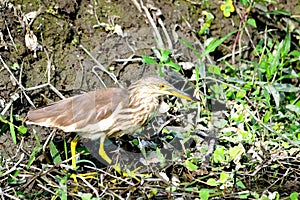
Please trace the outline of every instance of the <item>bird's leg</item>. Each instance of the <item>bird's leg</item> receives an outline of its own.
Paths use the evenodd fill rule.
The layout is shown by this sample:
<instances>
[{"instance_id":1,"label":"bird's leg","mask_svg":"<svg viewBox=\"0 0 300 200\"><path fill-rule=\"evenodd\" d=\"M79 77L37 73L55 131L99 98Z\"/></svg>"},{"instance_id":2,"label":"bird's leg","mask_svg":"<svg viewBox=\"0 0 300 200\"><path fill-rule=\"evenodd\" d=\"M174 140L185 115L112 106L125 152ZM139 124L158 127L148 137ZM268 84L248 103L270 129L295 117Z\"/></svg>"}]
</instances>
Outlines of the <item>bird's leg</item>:
<instances>
[{"instance_id":1,"label":"bird's leg","mask_svg":"<svg viewBox=\"0 0 300 200\"><path fill-rule=\"evenodd\" d=\"M77 137L71 141L71 150L72 162L72 166L75 171L76 169L76 160L77 162L76 153L76 148L79 138Z\"/></svg>"},{"instance_id":2,"label":"bird's leg","mask_svg":"<svg viewBox=\"0 0 300 200\"><path fill-rule=\"evenodd\" d=\"M71 145L70 145L71 150L72 162L72 166L75 171L77 167L76 164L77 159L76 156L76 148L79 138L77 137L71 141ZM77 191L78 189L78 184L79 186L77 179L77 175L73 173L72 173L70 177L73 178L73 179L75 183L75 187L74 191Z\"/></svg>"},{"instance_id":3,"label":"bird's leg","mask_svg":"<svg viewBox=\"0 0 300 200\"><path fill-rule=\"evenodd\" d=\"M104 136L100 138L100 141L99 154L101 157L102 158L109 164L111 164L112 161L111 160L106 153L104 148L105 136Z\"/></svg>"},{"instance_id":4,"label":"bird's leg","mask_svg":"<svg viewBox=\"0 0 300 200\"><path fill-rule=\"evenodd\" d=\"M77 178L84 179L93 179L98 180L96 172L87 172L89 173L82 174L72 173L70 177L71 179L72 177L75 183L75 188L71 190L73 191L71 192L78 192L78 188L79 184ZM76 148L79 138L80 137L77 137L71 141L71 147L72 165L73 169L75 170L77 169L76 162L77 161L76 154Z\"/></svg>"}]
</instances>

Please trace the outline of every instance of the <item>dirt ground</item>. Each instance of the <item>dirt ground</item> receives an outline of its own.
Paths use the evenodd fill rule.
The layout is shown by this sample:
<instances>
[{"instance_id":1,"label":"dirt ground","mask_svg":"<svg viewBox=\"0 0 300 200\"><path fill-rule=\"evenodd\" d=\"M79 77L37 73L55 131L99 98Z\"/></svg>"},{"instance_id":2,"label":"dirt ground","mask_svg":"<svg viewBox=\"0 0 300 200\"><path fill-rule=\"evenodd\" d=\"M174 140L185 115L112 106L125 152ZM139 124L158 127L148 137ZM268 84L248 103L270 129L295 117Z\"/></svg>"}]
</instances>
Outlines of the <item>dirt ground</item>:
<instances>
[{"instance_id":1,"label":"dirt ground","mask_svg":"<svg viewBox=\"0 0 300 200\"><path fill-rule=\"evenodd\" d=\"M93 67L98 64L85 52L84 47L101 64L110 72L115 74L120 83L126 87L131 83L143 76L156 73L157 69L151 65L143 64L140 59L143 55L154 56L152 48L157 46L157 40L153 34L153 29L144 12L130 0L120 1L101 0L93 1L70 0L66 1L61 0L49 1L14 1L2 1L0 7L0 34L0 50L3 61L10 68L12 75L1 63L0 72L0 107L2 111L9 102L13 94L17 93L21 96L13 102L13 113L25 117L28 111L33 108L28 99L30 99L36 107L41 107L60 99L57 92L48 86L28 91L21 92L20 83L25 89L48 83L48 72L51 85L66 97L104 87L93 72ZM145 5L151 13L162 36L163 31L158 22L161 18L171 39L174 58L178 62L197 62L197 57L186 46L179 42L179 38L192 43L201 53L201 48L199 44L209 37L219 38L238 28L241 17L237 14L228 18L224 17L220 7L221 1L207 1L207 5L201 1L179 1L148 1ZM26 161L37 141L31 126L27 126L29 132L25 135L17 134L18 144L13 144L9 130L0 135L0 157L7 159L20 158L15 154L26 153ZM230 36L211 56L214 63L223 65L216 60L232 52L234 36ZM257 20L258 27L263 29L265 24L283 31L282 22L278 19L261 18L254 13L263 12L255 7L251 16ZM270 9L282 9L290 11L294 15L300 15L300 6L298 0L278 1ZM198 37L197 33L201 27L201 21L206 20L201 12L205 10L211 12L215 18L211 25L209 35ZM25 35L31 32L35 35L40 46L36 51L31 51L25 43ZM108 87L119 87L108 75L97 68L97 73ZM43 143L53 129L33 127ZM259 40L259 34L249 28L249 33L254 41ZM63 138L68 137L62 131L55 135L57 144ZM29 19L25 20L29 12L38 11L33 21ZM243 46L250 43L248 35L244 34L241 41ZM242 15L241 5L236 3L237 12ZM186 78L191 78L191 72L186 69L185 74ZM169 47L165 36L163 36L165 49ZM8 117L10 113L10 108L4 115ZM23 122L15 122L18 126ZM245 50L244 58L248 56ZM237 60L241 57L237 56Z\"/></svg>"}]
</instances>

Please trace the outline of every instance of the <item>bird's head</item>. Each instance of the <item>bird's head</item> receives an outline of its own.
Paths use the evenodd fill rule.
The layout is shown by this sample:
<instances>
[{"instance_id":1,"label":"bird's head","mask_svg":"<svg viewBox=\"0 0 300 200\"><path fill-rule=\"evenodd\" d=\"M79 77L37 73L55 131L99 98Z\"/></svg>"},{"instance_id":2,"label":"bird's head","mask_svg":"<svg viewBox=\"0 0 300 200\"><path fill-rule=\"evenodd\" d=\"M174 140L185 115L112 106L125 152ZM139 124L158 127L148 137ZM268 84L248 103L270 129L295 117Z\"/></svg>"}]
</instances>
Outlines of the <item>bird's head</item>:
<instances>
[{"instance_id":1,"label":"bird's head","mask_svg":"<svg viewBox=\"0 0 300 200\"><path fill-rule=\"evenodd\" d=\"M156 97L166 95L170 95L185 99L192 101L198 101L197 99L188 94L177 89L171 84L165 80L159 77L149 76L151 77L145 77L134 83L129 87L129 91L131 91L134 93L142 93L146 95L151 95L152 97Z\"/></svg>"}]
</instances>

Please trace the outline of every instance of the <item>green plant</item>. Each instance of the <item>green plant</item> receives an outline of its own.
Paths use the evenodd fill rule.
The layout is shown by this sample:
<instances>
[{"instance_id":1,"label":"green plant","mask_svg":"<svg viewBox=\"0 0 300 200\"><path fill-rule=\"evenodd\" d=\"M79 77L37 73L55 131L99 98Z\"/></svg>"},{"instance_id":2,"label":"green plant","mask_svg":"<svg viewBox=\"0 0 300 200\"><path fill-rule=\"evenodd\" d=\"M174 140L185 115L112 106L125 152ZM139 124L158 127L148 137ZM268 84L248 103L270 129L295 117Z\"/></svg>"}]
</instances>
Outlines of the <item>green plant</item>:
<instances>
[{"instance_id":1,"label":"green plant","mask_svg":"<svg viewBox=\"0 0 300 200\"><path fill-rule=\"evenodd\" d=\"M144 56L142 57L142 61L147 64L153 64L158 65L158 72L160 76L164 76L162 69L163 66L165 66L169 67L173 70L177 72L178 72L182 69L181 68L177 63L173 62L170 56L171 51L170 50L160 49L158 52L158 50L154 48L152 49L154 53L158 60L158 61L154 58L148 56Z\"/></svg>"},{"instance_id":2,"label":"green plant","mask_svg":"<svg viewBox=\"0 0 300 200\"><path fill-rule=\"evenodd\" d=\"M300 90L292 79L296 80L300 78L299 68L300 58L299 48L292 41L298 33L290 30L288 25L283 38L267 30L265 37L259 40L251 56L256 58L250 61L241 59L238 66L225 61L216 65L209 65L202 61L207 54L213 54L216 49L230 34L218 40L209 38L203 52L199 53L193 45L185 41L180 41L192 50L199 60L195 66L194 73L197 88L204 89L205 83L210 82L207 91L207 98L215 98L225 103L227 108L223 110L226 117L216 120L212 120L213 127L217 130L219 143L216 147L211 157L211 167L214 172L222 171L219 178L209 178L206 183L211 187L222 189L234 187L242 191L247 187L246 182L242 181L235 174L253 174L254 179L259 179L254 169L260 168L262 162L268 162L269 156L281 164L281 159L292 163L297 162L296 156L300 151L300 101L299 94ZM243 5L248 7L242 17L239 31L234 42L235 45L248 24L256 28L256 20L247 17L253 2L244 1ZM267 177L275 183L282 169L275 164L271 162L266 167L274 173ZM185 163L185 167L190 171L197 172L199 168L198 163L194 162L193 153ZM254 191L241 194L239 198L259 198L261 195ZM202 190L203 199L213 196L213 193ZM283 11L274 11L269 14L289 16ZM298 199L298 193L291 193L290 199ZM229 11L223 15L230 16L230 5L223 10ZM274 193L274 199L281 197L279 193ZM229 0L226 4L233 4Z\"/></svg>"},{"instance_id":3,"label":"green plant","mask_svg":"<svg viewBox=\"0 0 300 200\"><path fill-rule=\"evenodd\" d=\"M27 131L26 127L22 125L20 126L15 125L14 122L14 116L12 110L13 112L13 106L11 106L10 119L9 121L5 119L5 117L1 115L0 116L0 120L3 124L4 123L1 128L0 133L1 134L7 130L9 127L11 135L14 144L17 144L17 138L15 130L16 128L18 132L22 134L26 134L27 132ZM20 117L16 115L15 118L20 121L21 119Z\"/></svg>"},{"instance_id":4,"label":"green plant","mask_svg":"<svg viewBox=\"0 0 300 200\"><path fill-rule=\"evenodd\" d=\"M230 17L231 13L235 11L235 10L232 0L225 0L225 2L223 2L223 3L220 7L220 8L223 12L223 15L226 17Z\"/></svg>"},{"instance_id":5,"label":"green plant","mask_svg":"<svg viewBox=\"0 0 300 200\"><path fill-rule=\"evenodd\" d=\"M68 173L67 175L66 175L62 177L58 175L57 174L56 178L59 182L59 185L56 190L56 194L59 198L60 196L60 199L65 200L67 200L67 196L68 192L67 187L67 181L69 177Z\"/></svg>"},{"instance_id":6,"label":"green plant","mask_svg":"<svg viewBox=\"0 0 300 200\"><path fill-rule=\"evenodd\" d=\"M204 22L201 27L200 31L197 33L200 35L208 34L209 33L209 29L211 25L214 20L214 17L212 13L206 11L202 11L202 15L206 17L205 18Z\"/></svg>"}]
</instances>

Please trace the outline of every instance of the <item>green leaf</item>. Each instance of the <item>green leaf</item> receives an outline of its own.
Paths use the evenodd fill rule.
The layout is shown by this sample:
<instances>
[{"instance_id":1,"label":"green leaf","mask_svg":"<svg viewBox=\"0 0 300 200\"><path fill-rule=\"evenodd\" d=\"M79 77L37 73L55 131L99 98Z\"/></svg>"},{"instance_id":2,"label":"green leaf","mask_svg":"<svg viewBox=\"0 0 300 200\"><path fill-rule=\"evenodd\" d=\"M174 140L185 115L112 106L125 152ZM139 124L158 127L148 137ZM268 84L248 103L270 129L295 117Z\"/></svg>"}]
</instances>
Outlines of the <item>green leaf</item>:
<instances>
[{"instance_id":1,"label":"green leaf","mask_svg":"<svg viewBox=\"0 0 300 200\"><path fill-rule=\"evenodd\" d=\"M152 50L154 54L156 57L157 58L160 60L161 60L161 54L159 50L158 50L154 47L153 46Z\"/></svg>"},{"instance_id":2,"label":"green leaf","mask_svg":"<svg viewBox=\"0 0 300 200\"><path fill-rule=\"evenodd\" d=\"M242 181L237 181L236 185L240 188L243 189L247 188L246 187L243 183Z\"/></svg>"},{"instance_id":3,"label":"green leaf","mask_svg":"<svg viewBox=\"0 0 300 200\"><path fill-rule=\"evenodd\" d=\"M209 28L211 24L210 23L206 23L206 22L202 24L201 28L198 33L198 35L201 35L199 36L206 34L210 33L209 32Z\"/></svg>"},{"instance_id":4,"label":"green leaf","mask_svg":"<svg viewBox=\"0 0 300 200\"><path fill-rule=\"evenodd\" d=\"M59 152L56 147L52 141L51 140L49 144L50 146L50 153L52 157L54 164L58 164L58 163L62 162L62 160L60 156Z\"/></svg>"},{"instance_id":5,"label":"green leaf","mask_svg":"<svg viewBox=\"0 0 300 200\"><path fill-rule=\"evenodd\" d=\"M185 161L185 166L186 166L188 170L193 171L197 170L198 168L199 167L188 160Z\"/></svg>"},{"instance_id":6,"label":"green leaf","mask_svg":"<svg viewBox=\"0 0 300 200\"><path fill-rule=\"evenodd\" d=\"M214 19L214 15L206 11L202 11L202 15L205 15L205 21L202 25L200 31L197 33L200 35L207 34L209 33L209 29Z\"/></svg>"},{"instance_id":7,"label":"green leaf","mask_svg":"<svg viewBox=\"0 0 300 200\"><path fill-rule=\"evenodd\" d=\"M290 56L291 55L295 57L300 57L300 51L296 50L292 50L294 51L290 52Z\"/></svg>"},{"instance_id":8,"label":"green leaf","mask_svg":"<svg viewBox=\"0 0 300 200\"><path fill-rule=\"evenodd\" d=\"M214 162L217 163L221 163L225 161L225 152L224 147L220 146L218 146L215 150L213 154L213 158L212 156Z\"/></svg>"},{"instance_id":9,"label":"green leaf","mask_svg":"<svg viewBox=\"0 0 300 200\"><path fill-rule=\"evenodd\" d=\"M291 16L291 13L285 10L272 10L274 11L266 12L262 12L262 14L267 15L271 14L276 15L280 15Z\"/></svg>"},{"instance_id":10,"label":"green leaf","mask_svg":"<svg viewBox=\"0 0 300 200\"><path fill-rule=\"evenodd\" d=\"M99 198L93 197L94 196L90 193L86 193L78 192L78 196L81 197L82 200L99 200Z\"/></svg>"},{"instance_id":11,"label":"green leaf","mask_svg":"<svg viewBox=\"0 0 300 200\"><path fill-rule=\"evenodd\" d=\"M279 107L280 101L280 95L278 91L271 85L266 86L264 87L269 91L267 92L271 93L274 99L276 106L277 107Z\"/></svg>"},{"instance_id":12,"label":"green leaf","mask_svg":"<svg viewBox=\"0 0 300 200\"><path fill-rule=\"evenodd\" d=\"M166 160L163 153L162 154L159 148L156 148L156 153L157 157L162 165L163 164L164 164ZM146 155L146 152L145 153Z\"/></svg>"},{"instance_id":13,"label":"green leaf","mask_svg":"<svg viewBox=\"0 0 300 200\"><path fill-rule=\"evenodd\" d=\"M196 68L195 66L195 68L194 73L195 71L195 77L197 85L198 87L199 79L200 77L198 63Z\"/></svg>"},{"instance_id":14,"label":"green leaf","mask_svg":"<svg viewBox=\"0 0 300 200\"><path fill-rule=\"evenodd\" d=\"M59 181L60 179L59 187L57 191L56 191L61 200L67 200L67 193L68 193L67 189L67 185L66 182L67 184L68 175L67 175L62 178L61 178L57 175L56 177Z\"/></svg>"},{"instance_id":15,"label":"green leaf","mask_svg":"<svg viewBox=\"0 0 300 200\"><path fill-rule=\"evenodd\" d=\"M208 67L208 72L219 75L221 74L221 70L219 66L216 66L212 65Z\"/></svg>"},{"instance_id":16,"label":"green leaf","mask_svg":"<svg viewBox=\"0 0 300 200\"><path fill-rule=\"evenodd\" d=\"M208 184L206 185L213 186L218 186L219 184L215 179L211 178L209 178L206 183Z\"/></svg>"},{"instance_id":17,"label":"green leaf","mask_svg":"<svg viewBox=\"0 0 300 200\"><path fill-rule=\"evenodd\" d=\"M213 22L214 18L215 18L213 14L209 12L205 11L203 11L203 14L205 14L206 20L206 22L210 22L209 23Z\"/></svg>"},{"instance_id":18,"label":"green leaf","mask_svg":"<svg viewBox=\"0 0 300 200\"><path fill-rule=\"evenodd\" d=\"M266 69L269 70L267 79L270 80L278 69L279 68L281 53L281 49L282 49L284 45L284 41L281 41L278 47L277 51L276 51L274 56L270 56L273 54L269 53L270 58L272 61L269 66L270 67Z\"/></svg>"},{"instance_id":19,"label":"green leaf","mask_svg":"<svg viewBox=\"0 0 300 200\"><path fill-rule=\"evenodd\" d=\"M263 103L264 103L269 107L271 107L270 102L271 98L270 94L266 88L264 87L262 91L263 96L262 94L262 96L266 99L261 99Z\"/></svg>"},{"instance_id":20,"label":"green leaf","mask_svg":"<svg viewBox=\"0 0 300 200\"><path fill-rule=\"evenodd\" d=\"M184 40L180 39L179 38L179 42L180 42L187 47L190 48L197 57L197 58L201 58L201 55L194 46L190 43Z\"/></svg>"},{"instance_id":21,"label":"green leaf","mask_svg":"<svg viewBox=\"0 0 300 200\"><path fill-rule=\"evenodd\" d=\"M227 124L229 122L224 119L217 119L213 121L213 122L214 127L221 129L225 127Z\"/></svg>"},{"instance_id":22,"label":"green leaf","mask_svg":"<svg viewBox=\"0 0 300 200\"><path fill-rule=\"evenodd\" d=\"M280 51L281 55L281 59L284 60L290 51L291 41L291 37L289 29L288 31L287 29L286 36L283 42L283 46L280 50L281 52Z\"/></svg>"},{"instance_id":23,"label":"green leaf","mask_svg":"<svg viewBox=\"0 0 300 200\"><path fill-rule=\"evenodd\" d=\"M37 153L42 149L42 145L38 145L40 146L36 146L33 150L30 156L27 166L27 168L31 168L30 167L32 164L34 162L36 153Z\"/></svg>"},{"instance_id":24,"label":"green leaf","mask_svg":"<svg viewBox=\"0 0 300 200\"><path fill-rule=\"evenodd\" d=\"M199 193L199 198L200 196L201 200L208 200L210 195L208 194L210 194L210 190L205 188L201 189Z\"/></svg>"},{"instance_id":25,"label":"green leaf","mask_svg":"<svg viewBox=\"0 0 300 200\"><path fill-rule=\"evenodd\" d=\"M22 134L26 134L27 132L27 128L24 126L22 125L17 128L18 132Z\"/></svg>"},{"instance_id":26,"label":"green leaf","mask_svg":"<svg viewBox=\"0 0 300 200\"><path fill-rule=\"evenodd\" d=\"M298 196L299 198L299 193L298 192L294 192L290 194L290 199L293 200L298 200L299 199Z\"/></svg>"},{"instance_id":27,"label":"green leaf","mask_svg":"<svg viewBox=\"0 0 300 200\"><path fill-rule=\"evenodd\" d=\"M165 76L163 71L162 68L162 64L158 64L158 70L157 68L159 76L164 77Z\"/></svg>"},{"instance_id":28,"label":"green leaf","mask_svg":"<svg viewBox=\"0 0 300 200\"><path fill-rule=\"evenodd\" d=\"M14 63L11 67L11 69L16 70L20 69L20 67L18 63Z\"/></svg>"},{"instance_id":29,"label":"green leaf","mask_svg":"<svg viewBox=\"0 0 300 200\"><path fill-rule=\"evenodd\" d=\"M291 69L287 69L284 73L288 73L284 75L282 75L276 80L279 82L280 80L287 79L296 78L300 78L300 77L295 70ZM290 59L289 62L292 62L293 59ZM299 60L300 62L300 58L299 56ZM278 83L274 83L277 84L278 84ZM298 87L297 89L299 89ZM283 73L283 70L282 71Z\"/></svg>"},{"instance_id":30,"label":"green leaf","mask_svg":"<svg viewBox=\"0 0 300 200\"><path fill-rule=\"evenodd\" d=\"M201 55L201 57L205 57L208 54L214 51L215 51L216 48L221 44L229 37L233 34L237 32L237 30L234 31L226 35L220 39L216 40L217 39L214 39L209 43L205 49L205 50Z\"/></svg>"},{"instance_id":31,"label":"green leaf","mask_svg":"<svg viewBox=\"0 0 300 200\"><path fill-rule=\"evenodd\" d=\"M230 176L228 173L222 172L221 171L220 178L221 179L219 179L221 183L223 183L227 182L227 181Z\"/></svg>"},{"instance_id":32,"label":"green leaf","mask_svg":"<svg viewBox=\"0 0 300 200\"><path fill-rule=\"evenodd\" d=\"M158 194L158 189L154 188L150 190L150 194L154 195L154 196Z\"/></svg>"},{"instance_id":33,"label":"green leaf","mask_svg":"<svg viewBox=\"0 0 300 200\"><path fill-rule=\"evenodd\" d=\"M181 70L181 67L177 64L171 61L165 64L165 65L172 68L174 70L178 72Z\"/></svg>"},{"instance_id":34,"label":"green leaf","mask_svg":"<svg viewBox=\"0 0 300 200\"><path fill-rule=\"evenodd\" d=\"M255 19L251 18L247 20L247 24L248 24L256 28L257 28L257 27Z\"/></svg>"},{"instance_id":35,"label":"green leaf","mask_svg":"<svg viewBox=\"0 0 300 200\"><path fill-rule=\"evenodd\" d=\"M64 150L66 161L68 158L68 152L67 143L65 139L64 140Z\"/></svg>"},{"instance_id":36,"label":"green leaf","mask_svg":"<svg viewBox=\"0 0 300 200\"><path fill-rule=\"evenodd\" d=\"M198 190L198 188L196 187L188 187L184 189L184 191L191 192L199 191Z\"/></svg>"},{"instance_id":37,"label":"green leaf","mask_svg":"<svg viewBox=\"0 0 300 200\"><path fill-rule=\"evenodd\" d=\"M158 63L155 59L148 56L142 56L142 61L147 64L158 64Z\"/></svg>"},{"instance_id":38,"label":"green leaf","mask_svg":"<svg viewBox=\"0 0 300 200\"><path fill-rule=\"evenodd\" d=\"M289 84L284 84L274 83L273 85L276 89L277 91L282 92L300 92L300 88L298 87L293 86L295 85Z\"/></svg>"},{"instance_id":39,"label":"green leaf","mask_svg":"<svg viewBox=\"0 0 300 200\"><path fill-rule=\"evenodd\" d=\"M239 199L249 199L250 194L251 196L250 192L248 193L243 193L239 194ZM257 199L258 199L258 198L257 197Z\"/></svg>"},{"instance_id":40,"label":"green leaf","mask_svg":"<svg viewBox=\"0 0 300 200\"><path fill-rule=\"evenodd\" d=\"M287 109L296 113L300 114L300 107L295 105L289 104L290 105L286 105L286 107Z\"/></svg>"},{"instance_id":41,"label":"green leaf","mask_svg":"<svg viewBox=\"0 0 300 200\"><path fill-rule=\"evenodd\" d=\"M8 183L13 184L18 184L18 180L16 180L16 179L19 174L19 170L16 170L14 171L13 172L11 175L12 176L8 178Z\"/></svg>"},{"instance_id":42,"label":"green leaf","mask_svg":"<svg viewBox=\"0 0 300 200\"><path fill-rule=\"evenodd\" d=\"M177 189L177 187L173 186L171 187L167 187L166 190L168 192L175 192Z\"/></svg>"},{"instance_id":43,"label":"green leaf","mask_svg":"<svg viewBox=\"0 0 300 200\"><path fill-rule=\"evenodd\" d=\"M199 75L201 78L205 78L206 76L206 64L204 62L200 61L197 63L197 67L198 69ZM198 80L199 82L199 79Z\"/></svg>"},{"instance_id":44,"label":"green leaf","mask_svg":"<svg viewBox=\"0 0 300 200\"><path fill-rule=\"evenodd\" d=\"M228 152L230 157L230 161L234 160L236 164L237 163L238 163L240 159L240 158L245 151L244 146L243 148L242 144L240 144L237 146L231 147Z\"/></svg>"},{"instance_id":45,"label":"green leaf","mask_svg":"<svg viewBox=\"0 0 300 200\"><path fill-rule=\"evenodd\" d=\"M250 1L248 0L239 0L240 3L245 7L249 7L250 5Z\"/></svg>"},{"instance_id":46,"label":"green leaf","mask_svg":"<svg viewBox=\"0 0 300 200\"><path fill-rule=\"evenodd\" d=\"M161 49L161 55L160 62L164 63L168 62L170 58L169 57L171 51L169 50L167 50Z\"/></svg>"},{"instance_id":47,"label":"green leaf","mask_svg":"<svg viewBox=\"0 0 300 200\"><path fill-rule=\"evenodd\" d=\"M3 124L0 131L0 135L4 133L9 127L9 124Z\"/></svg>"},{"instance_id":48,"label":"green leaf","mask_svg":"<svg viewBox=\"0 0 300 200\"><path fill-rule=\"evenodd\" d=\"M14 128L13 119L13 115L12 110L13 112L13 106L11 105L10 119L10 123L9 124L11 136L14 144L17 144L16 134Z\"/></svg>"},{"instance_id":49,"label":"green leaf","mask_svg":"<svg viewBox=\"0 0 300 200\"><path fill-rule=\"evenodd\" d=\"M236 96L237 98L241 99L245 97L246 95L246 91L244 90L238 90Z\"/></svg>"},{"instance_id":50,"label":"green leaf","mask_svg":"<svg viewBox=\"0 0 300 200\"><path fill-rule=\"evenodd\" d=\"M269 122L271 116L271 112L270 111L266 111L264 117L263 116L263 121L265 124Z\"/></svg>"},{"instance_id":51,"label":"green leaf","mask_svg":"<svg viewBox=\"0 0 300 200\"><path fill-rule=\"evenodd\" d=\"M86 193L78 192L78 196L80 196L82 200L91 200L92 198L92 194L90 193Z\"/></svg>"},{"instance_id":52,"label":"green leaf","mask_svg":"<svg viewBox=\"0 0 300 200\"><path fill-rule=\"evenodd\" d=\"M133 139L132 142L135 146L138 146L139 145L139 141L137 139Z\"/></svg>"}]
</instances>

